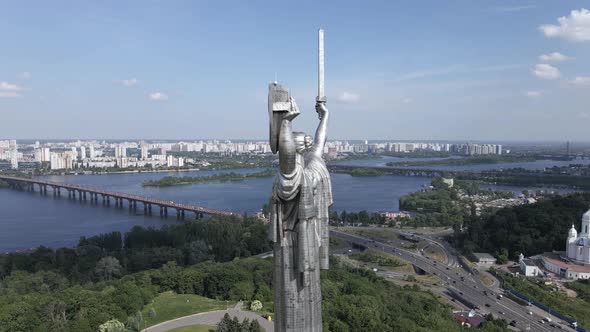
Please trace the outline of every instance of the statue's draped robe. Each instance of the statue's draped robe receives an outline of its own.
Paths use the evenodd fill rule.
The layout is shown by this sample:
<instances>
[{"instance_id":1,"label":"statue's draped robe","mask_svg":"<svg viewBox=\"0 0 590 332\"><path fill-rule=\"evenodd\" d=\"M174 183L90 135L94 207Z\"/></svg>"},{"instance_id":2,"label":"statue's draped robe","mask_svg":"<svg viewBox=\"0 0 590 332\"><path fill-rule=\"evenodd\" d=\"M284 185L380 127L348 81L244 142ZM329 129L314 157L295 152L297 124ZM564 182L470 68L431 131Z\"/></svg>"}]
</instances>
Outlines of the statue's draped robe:
<instances>
[{"instance_id":1,"label":"statue's draped robe","mask_svg":"<svg viewBox=\"0 0 590 332\"><path fill-rule=\"evenodd\" d=\"M291 174L278 173L274 180L271 198L271 237L274 244L274 280L275 326L278 332L291 331L322 332L320 274L320 269L328 269L329 231L328 226L329 208L332 204L332 198L330 176L322 158L309 153L305 159L298 153L295 170Z\"/></svg>"}]
</instances>

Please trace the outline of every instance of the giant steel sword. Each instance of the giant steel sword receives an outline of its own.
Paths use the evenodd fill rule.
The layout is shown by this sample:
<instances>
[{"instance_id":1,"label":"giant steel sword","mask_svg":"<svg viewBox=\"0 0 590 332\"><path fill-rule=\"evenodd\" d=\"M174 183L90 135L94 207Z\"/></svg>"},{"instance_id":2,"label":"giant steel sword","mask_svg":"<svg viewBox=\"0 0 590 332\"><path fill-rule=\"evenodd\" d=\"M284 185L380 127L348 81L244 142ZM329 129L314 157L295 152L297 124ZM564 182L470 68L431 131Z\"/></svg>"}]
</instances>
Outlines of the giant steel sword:
<instances>
[{"instance_id":1,"label":"giant steel sword","mask_svg":"<svg viewBox=\"0 0 590 332\"><path fill-rule=\"evenodd\" d=\"M324 30L319 28L318 35L318 94L315 101L325 103L326 99L324 88Z\"/></svg>"}]
</instances>

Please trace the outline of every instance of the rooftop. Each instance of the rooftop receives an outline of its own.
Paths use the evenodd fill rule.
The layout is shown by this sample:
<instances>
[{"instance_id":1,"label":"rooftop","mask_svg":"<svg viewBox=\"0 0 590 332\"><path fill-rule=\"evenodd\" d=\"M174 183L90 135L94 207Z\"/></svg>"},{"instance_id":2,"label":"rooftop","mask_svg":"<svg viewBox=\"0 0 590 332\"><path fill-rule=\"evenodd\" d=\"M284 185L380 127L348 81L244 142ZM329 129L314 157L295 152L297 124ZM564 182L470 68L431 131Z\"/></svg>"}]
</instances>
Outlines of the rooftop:
<instances>
[{"instance_id":1,"label":"rooftop","mask_svg":"<svg viewBox=\"0 0 590 332\"><path fill-rule=\"evenodd\" d=\"M533 260L531 259L526 259L526 258L522 260L525 265L528 266L537 267L537 266Z\"/></svg>"},{"instance_id":2,"label":"rooftop","mask_svg":"<svg viewBox=\"0 0 590 332\"><path fill-rule=\"evenodd\" d=\"M491 255L492 254L486 253L473 253L474 256L479 259L497 259Z\"/></svg>"},{"instance_id":3,"label":"rooftop","mask_svg":"<svg viewBox=\"0 0 590 332\"><path fill-rule=\"evenodd\" d=\"M560 267L561 268L567 269L574 272L585 273L590 273L590 265L582 265L576 264L572 262L567 262L562 259L558 254L552 253L544 253L542 258L550 263Z\"/></svg>"}]
</instances>

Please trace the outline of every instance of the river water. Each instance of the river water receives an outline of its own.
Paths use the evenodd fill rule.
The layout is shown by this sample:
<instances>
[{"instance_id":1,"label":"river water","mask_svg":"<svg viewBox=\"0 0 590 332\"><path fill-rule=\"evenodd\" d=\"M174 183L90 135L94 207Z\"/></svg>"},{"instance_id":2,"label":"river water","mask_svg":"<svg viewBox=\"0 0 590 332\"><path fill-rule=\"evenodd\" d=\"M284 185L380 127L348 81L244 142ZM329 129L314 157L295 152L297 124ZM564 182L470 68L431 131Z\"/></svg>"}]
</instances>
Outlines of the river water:
<instances>
[{"instance_id":1,"label":"river water","mask_svg":"<svg viewBox=\"0 0 590 332\"><path fill-rule=\"evenodd\" d=\"M576 159L571 161L547 160L538 160L527 162L501 163L493 164L477 164L467 165L447 166L443 165L421 166L408 166L409 168L418 169L431 169L451 171L472 171L495 170L514 168L521 168L531 170L542 170L546 168L567 166L571 164L581 164L586 165L590 164L590 159ZM385 167L387 162L407 162L416 161L450 159L448 158L405 158L384 156L378 159L354 160L345 160L336 162L335 164L355 166L378 166ZM462 158L460 157L454 156L449 158Z\"/></svg>"},{"instance_id":2,"label":"river water","mask_svg":"<svg viewBox=\"0 0 590 332\"><path fill-rule=\"evenodd\" d=\"M156 227L177 222L173 211L167 219L157 216L145 217L140 204L137 213L130 213L128 209L116 209L113 204L109 208L83 202L68 200L67 196L55 199L49 191L47 196L42 196L37 192L23 192L10 189L0 189L0 252L32 248L41 245L54 247L75 245L81 236L89 236L112 231L125 231L136 225ZM83 185L202 206L238 212L255 213L268 201L272 178L256 178L243 181L215 182L167 187L142 187L142 181L158 179L166 175L185 176L202 176L231 171L243 173L259 171L261 169L241 169L237 170L155 173L92 175L49 176L43 178L52 181ZM394 211L398 210L399 199L402 195L413 192L430 183L430 178L397 176L355 177L345 174L332 174L334 204L333 208L337 211ZM391 156L378 160L366 160L344 161L339 163L375 166L399 159ZM518 193L525 189L535 189L510 186L498 186L486 185L495 190L509 190Z\"/></svg>"},{"instance_id":3,"label":"river water","mask_svg":"<svg viewBox=\"0 0 590 332\"><path fill-rule=\"evenodd\" d=\"M130 213L128 209L116 209L112 203L110 208L77 201L68 200L66 195L55 199L48 188L48 196L41 196L38 191L33 193L17 191L10 189L0 189L0 252L31 248L41 245L53 247L75 245L81 236L88 236L113 231L126 231L135 225L158 226L177 222L174 211L166 220L158 216L146 217L140 205L136 214ZM268 201L272 178L256 178L243 181L202 183L169 187L142 187L141 183L145 180L159 179L167 173L141 173L136 174L83 175L73 176L51 176L43 178L52 181L77 184L169 200L237 212L257 212ZM332 174L334 209L352 211L397 211L399 198L406 193L416 191L430 182L430 178L393 176L371 177L354 177L344 174ZM227 171L199 171L175 173L169 175L188 176L204 176ZM261 169L231 170L241 172L255 172Z\"/></svg>"}]
</instances>

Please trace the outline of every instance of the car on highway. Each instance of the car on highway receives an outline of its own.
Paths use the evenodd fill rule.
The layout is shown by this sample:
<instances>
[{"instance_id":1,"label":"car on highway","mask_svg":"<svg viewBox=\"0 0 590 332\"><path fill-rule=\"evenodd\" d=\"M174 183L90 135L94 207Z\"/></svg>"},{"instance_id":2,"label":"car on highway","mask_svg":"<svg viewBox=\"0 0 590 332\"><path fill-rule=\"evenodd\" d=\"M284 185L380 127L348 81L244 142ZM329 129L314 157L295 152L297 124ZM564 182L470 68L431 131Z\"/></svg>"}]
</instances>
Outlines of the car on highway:
<instances>
[{"instance_id":1,"label":"car on highway","mask_svg":"<svg viewBox=\"0 0 590 332\"><path fill-rule=\"evenodd\" d=\"M512 320L509 324L511 326L515 327L517 325L517 321L516 320Z\"/></svg>"},{"instance_id":2,"label":"car on highway","mask_svg":"<svg viewBox=\"0 0 590 332\"><path fill-rule=\"evenodd\" d=\"M503 311L498 311L499 314L504 315L505 315L505 312Z\"/></svg>"},{"instance_id":3,"label":"car on highway","mask_svg":"<svg viewBox=\"0 0 590 332\"><path fill-rule=\"evenodd\" d=\"M485 304L486 307L490 307L491 305L488 303Z\"/></svg>"}]
</instances>

